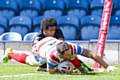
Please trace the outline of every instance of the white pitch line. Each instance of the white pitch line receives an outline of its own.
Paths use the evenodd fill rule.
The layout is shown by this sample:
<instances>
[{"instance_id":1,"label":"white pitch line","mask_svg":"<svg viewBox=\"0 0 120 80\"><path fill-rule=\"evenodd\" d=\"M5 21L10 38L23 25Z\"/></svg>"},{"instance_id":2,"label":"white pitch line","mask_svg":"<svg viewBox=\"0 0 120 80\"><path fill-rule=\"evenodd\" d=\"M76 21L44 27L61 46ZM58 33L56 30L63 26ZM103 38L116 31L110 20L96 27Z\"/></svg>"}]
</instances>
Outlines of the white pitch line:
<instances>
[{"instance_id":1,"label":"white pitch line","mask_svg":"<svg viewBox=\"0 0 120 80\"><path fill-rule=\"evenodd\" d=\"M36 75L36 73L29 73L27 74L22 74L10 75L6 75L0 76L0 78L9 78L18 77L29 76Z\"/></svg>"}]
</instances>

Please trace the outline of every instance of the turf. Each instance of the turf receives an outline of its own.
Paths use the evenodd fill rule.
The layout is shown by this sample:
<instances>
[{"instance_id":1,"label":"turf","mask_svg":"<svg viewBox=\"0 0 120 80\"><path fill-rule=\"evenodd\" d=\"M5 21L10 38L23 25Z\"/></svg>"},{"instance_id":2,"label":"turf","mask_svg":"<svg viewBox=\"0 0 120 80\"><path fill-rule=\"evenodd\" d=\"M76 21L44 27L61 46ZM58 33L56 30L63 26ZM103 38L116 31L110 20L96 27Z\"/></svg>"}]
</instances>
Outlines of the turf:
<instances>
[{"instance_id":1,"label":"turf","mask_svg":"<svg viewBox=\"0 0 120 80\"><path fill-rule=\"evenodd\" d=\"M67 75L63 74L65 75L57 74L50 74L46 72L36 72L36 67L29 66L25 65L9 65L3 64L5 65L0 65L0 80L120 80L120 65L116 65L118 68L119 69L113 72L107 73L108 72L97 73L95 74L91 73L87 75L81 75L75 74L71 75Z\"/></svg>"}]
</instances>

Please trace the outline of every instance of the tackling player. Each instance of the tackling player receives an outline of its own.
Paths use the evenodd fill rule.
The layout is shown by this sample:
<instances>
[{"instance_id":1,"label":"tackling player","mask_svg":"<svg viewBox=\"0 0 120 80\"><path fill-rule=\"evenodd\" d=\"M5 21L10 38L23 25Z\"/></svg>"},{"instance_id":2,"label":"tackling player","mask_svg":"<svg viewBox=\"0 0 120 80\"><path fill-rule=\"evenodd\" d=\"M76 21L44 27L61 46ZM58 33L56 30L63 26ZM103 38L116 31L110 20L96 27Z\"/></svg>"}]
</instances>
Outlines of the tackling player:
<instances>
[{"instance_id":1,"label":"tackling player","mask_svg":"<svg viewBox=\"0 0 120 80\"><path fill-rule=\"evenodd\" d=\"M64 36L60 28L58 27L57 22L54 18L46 18L42 20L41 25L41 30L35 37L33 41L33 45L36 44L38 43L36 42L38 42L42 39L49 36L49 37L53 37L61 40L64 40ZM42 65L40 65L37 69L37 71L41 71L41 70L46 68L46 63Z\"/></svg>"},{"instance_id":2,"label":"tackling player","mask_svg":"<svg viewBox=\"0 0 120 80\"><path fill-rule=\"evenodd\" d=\"M33 43L35 44L41 40L42 39L46 37L52 37L62 40L64 40L64 36L60 28L58 27L57 22L54 18L46 18L42 21L41 26L41 30L35 37Z\"/></svg>"}]
</instances>

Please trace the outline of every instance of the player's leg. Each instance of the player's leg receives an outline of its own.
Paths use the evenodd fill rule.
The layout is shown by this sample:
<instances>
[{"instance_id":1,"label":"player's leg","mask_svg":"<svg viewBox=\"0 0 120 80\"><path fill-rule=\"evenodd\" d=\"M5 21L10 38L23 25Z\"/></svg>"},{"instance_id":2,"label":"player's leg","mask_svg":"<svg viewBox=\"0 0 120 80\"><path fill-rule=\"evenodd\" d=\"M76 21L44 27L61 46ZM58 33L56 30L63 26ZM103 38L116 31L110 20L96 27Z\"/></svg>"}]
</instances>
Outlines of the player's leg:
<instances>
[{"instance_id":1,"label":"player's leg","mask_svg":"<svg viewBox=\"0 0 120 80\"><path fill-rule=\"evenodd\" d=\"M27 64L33 66L38 66L44 64L46 61L47 60L38 56L30 55L28 56L27 56L25 61L26 63Z\"/></svg>"},{"instance_id":2,"label":"player's leg","mask_svg":"<svg viewBox=\"0 0 120 80\"><path fill-rule=\"evenodd\" d=\"M13 52L13 50L14 49L10 48L6 51L5 56L3 59L3 63L9 63L7 62L11 59L13 59L21 63L25 63L23 64L27 63L25 62L26 58L28 55L24 53L19 53Z\"/></svg>"},{"instance_id":3,"label":"player's leg","mask_svg":"<svg viewBox=\"0 0 120 80\"><path fill-rule=\"evenodd\" d=\"M8 54L12 52L14 50L11 48L9 48L6 52L4 57L2 61L2 63L9 63L7 62L11 59L8 57Z\"/></svg>"},{"instance_id":4,"label":"player's leg","mask_svg":"<svg viewBox=\"0 0 120 80\"><path fill-rule=\"evenodd\" d=\"M38 65L43 63L43 59L42 59L37 56L32 55L28 55L25 53L19 53L13 52L13 48L12 50L11 48L7 50L4 58L3 59L3 63L7 63L10 59L13 59L17 61L18 62L25 64L34 65Z\"/></svg>"}]
</instances>

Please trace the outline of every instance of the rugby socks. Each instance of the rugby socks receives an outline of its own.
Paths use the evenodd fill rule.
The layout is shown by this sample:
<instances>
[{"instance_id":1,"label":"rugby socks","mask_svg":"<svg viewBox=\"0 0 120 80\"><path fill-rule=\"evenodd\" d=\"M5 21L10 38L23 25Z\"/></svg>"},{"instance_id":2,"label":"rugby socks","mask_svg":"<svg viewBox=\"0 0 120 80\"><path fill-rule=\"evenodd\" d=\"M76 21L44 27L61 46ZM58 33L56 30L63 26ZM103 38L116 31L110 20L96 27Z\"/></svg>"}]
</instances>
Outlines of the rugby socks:
<instances>
[{"instance_id":1,"label":"rugby socks","mask_svg":"<svg viewBox=\"0 0 120 80\"><path fill-rule=\"evenodd\" d=\"M11 52L13 53L8 54L8 57L17 61L21 63L22 63L26 64L25 59L26 61L26 58L28 55L24 53L17 53Z\"/></svg>"}]
</instances>

